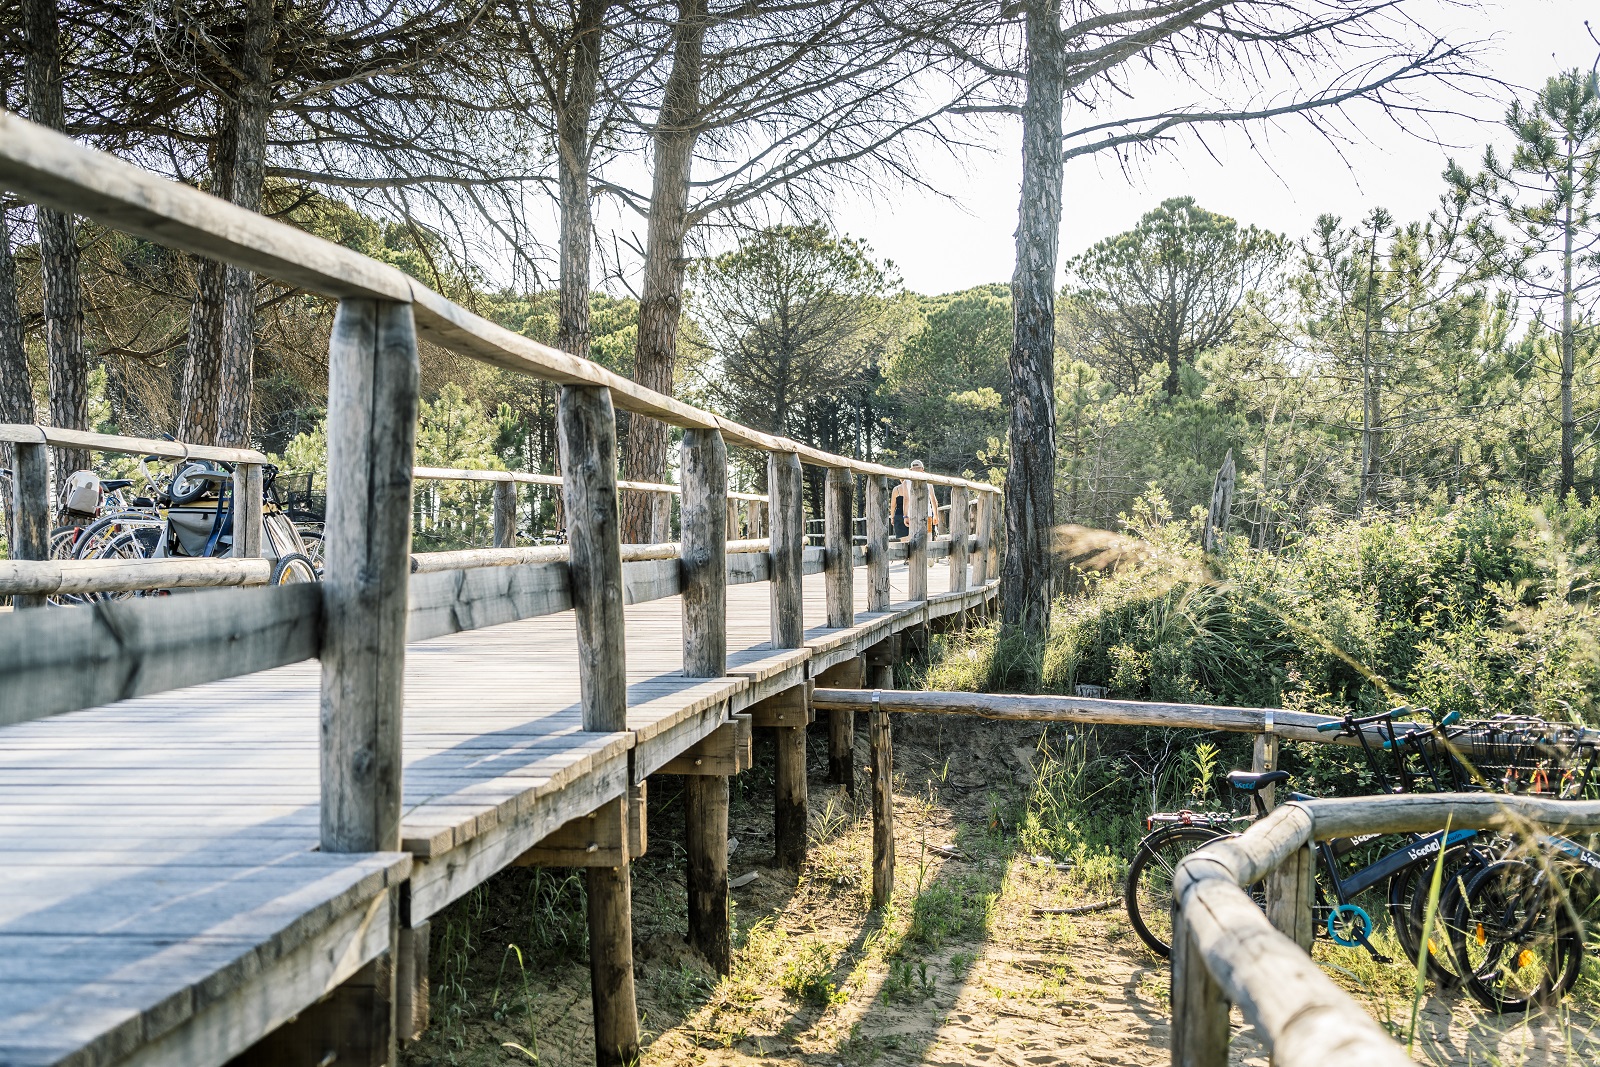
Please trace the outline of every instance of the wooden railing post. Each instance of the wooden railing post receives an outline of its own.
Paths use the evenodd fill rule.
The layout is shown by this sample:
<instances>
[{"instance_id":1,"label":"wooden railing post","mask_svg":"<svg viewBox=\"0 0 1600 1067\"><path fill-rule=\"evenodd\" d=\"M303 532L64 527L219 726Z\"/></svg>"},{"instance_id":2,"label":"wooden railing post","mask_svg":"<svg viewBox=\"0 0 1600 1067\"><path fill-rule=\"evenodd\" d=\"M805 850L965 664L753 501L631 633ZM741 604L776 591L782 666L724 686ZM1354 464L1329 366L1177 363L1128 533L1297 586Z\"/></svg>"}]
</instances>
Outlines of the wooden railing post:
<instances>
[{"instance_id":1,"label":"wooden railing post","mask_svg":"<svg viewBox=\"0 0 1600 1067\"><path fill-rule=\"evenodd\" d=\"M873 819L872 880L872 905L875 909L884 907L892 896L894 884L895 854L893 807L893 765L891 725L888 713L882 710L875 691L868 718L872 815ZM868 684L875 690L892 689L894 684L894 653L898 638L890 637L869 651L867 662L869 671Z\"/></svg>"},{"instance_id":2,"label":"wooden railing post","mask_svg":"<svg viewBox=\"0 0 1600 1067\"><path fill-rule=\"evenodd\" d=\"M683 654L684 674L691 677L722 677L726 672L726 545L727 453L719 431L689 428L684 431L681 448L682 493L681 506ZM731 953L728 900L728 831L729 779L727 775L698 774L685 776L686 880L688 903L688 939L720 975L731 973Z\"/></svg>"},{"instance_id":3,"label":"wooden railing post","mask_svg":"<svg viewBox=\"0 0 1600 1067\"><path fill-rule=\"evenodd\" d=\"M868 583L867 612L885 612L890 610L891 600L889 577L890 491L887 479L882 475L868 475L866 481L867 544L866 548Z\"/></svg>"},{"instance_id":4,"label":"wooden railing post","mask_svg":"<svg viewBox=\"0 0 1600 1067\"><path fill-rule=\"evenodd\" d=\"M495 481L493 492L493 526L494 546L501 548L516 547L516 519L517 495L516 484L513 480Z\"/></svg>"},{"instance_id":5,"label":"wooden railing post","mask_svg":"<svg viewBox=\"0 0 1600 1067\"><path fill-rule=\"evenodd\" d=\"M929 540L928 525L928 487L923 483L911 481L907 495L908 529L907 550L908 578L908 598L912 601L927 601L927 581Z\"/></svg>"},{"instance_id":6,"label":"wooden railing post","mask_svg":"<svg viewBox=\"0 0 1600 1067\"><path fill-rule=\"evenodd\" d=\"M588 731L615 732L627 729L627 703L620 521L617 495L615 418L609 390L599 385L563 385L559 394L558 423L569 546L569 574L577 627L577 644L583 728ZM618 1067L638 1061L639 1036L631 942L631 875L626 864L619 867L586 867L592 998L598 1064L602 1067Z\"/></svg>"},{"instance_id":7,"label":"wooden railing post","mask_svg":"<svg viewBox=\"0 0 1600 1067\"><path fill-rule=\"evenodd\" d=\"M1269 708L1267 712L1267 726L1266 731L1255 736L1253 744L1252 771L1257 774L1267 772L1277 769L1279 746L1279 739L1272 731L1272 712ZM1269 811L1275 806L1275 787L1269 784L1260 790L1261 799Z\"/></svg>"},{"instance_id":8,"label":"wooden railing post","mask_svg":"<svg viewBox=\"0 0 1600 1067\"><path fill-rule=\"evenodd\" d=\"M1171 966L1171 1062L1174 1067L1227 1067L1230 1036L1229 1019L1230 1007L1220 986L1208 971L1181 910L1175 909L1173 917L1173 936Z\"/></svg>"},{"instance_id":9,"label":"wooden railing post","mask_svg":"<svg viewBox=\"0 0 1600 1067\"><path fill-rule=\"evenodd\" d=\"M1000 567L999 554L1001 538L1000 533L1003 528L1002 496L998 493L986 493L989 522L989 535L987 549L987 571L990 577L996 579L1000 578Z\"/></svg>"},{"instance_id":10,"label":"wooden railing post","mask_svg":"<svg viewBox=\"0 0 1600 1067\"><path fill-rule=\"evenodd\" d=\"M805 538L802 499L803 478L799 456L794 453L772 453L769 457L769 488L771 507L770 585L773 648L801 648L804 644L802 583L802 552ZM806 729L804 715L797 726L775 726L775 857L778 863L796 869L803 865L807 850L808 814L808 788L806 772Z\"/></svg>"},{"instance_id":11,"label":"wooden railing post","mask_svg":"<svg viewBox=\"0 0 1600 1067\"><path fill-rule=\"evenodd\" d=\"M1297 850L1268 876L1266 883L1266 913L1275 928L1300 946L1306 953L1311 953L1315 929L1315 885L1314 881L1316 856L1310 843Z\"/></svg>"},{"instance_id":12,"label":"wooden railing post","mask_svg":"<svg viewBox=\"0 0 1600 1067\"><path fill-rule=\"evenodd\" d=\"M235 464L232 481L232 533L233 541L232 556L242 558L259 558L262 554L263 532L262 528L264 484L261 465L252 463Z\"/></svg>"},{"instance_id":13,"label":"wooden railing post","mask_svg":"<svg viewBox=\"0 0 1600 1067\"><path fill-rule=\"evenodd\" d=\"M969 541L968 490L963 486L952 486L951 491L950 518L949 592L964 592L968 589Z\"/></svg>"},{"instance_id":14,"label":"wooden railing post","mask_svg":"<svg viewBox=\"0 0 1600 1067\"><path fill-rule=\"evenodd\" d=\"M411 306L406 304L347 298L339 304L330 343L328 442L329 483L325 539L324 634L321 655L322 784L321 843L324 852L396 851L400 847L403 680L410 562L412 469L418 401L419 366Z\"/></svg>"},{"instance_id":15,"label":"wooden railing post","mask_svg":"<svg viewBox=\"0 0 1600 1067\"><path fill-rule=\"evenodd\" d=\"M846 628L854 625L852 517L854 494L854 479L849 469L829 468L826 473L825 498L825 599L828 628Z\"/></svg>"},{"instance_id":16,"label":"wooden railing post","mask_svg":"<svg viewBox=\"0 0 1600 1067\"><path fill-rule=\"evenodd\" d=\"M981 589L989 581L989 552L992 529L991 523L992 515L990 504L993 494L988 492L979 492L977 496L977 527L976 532L978 544L973 562L973 585Z\"/></svg>"},{"instance_id":17,"label":"wooden railing post","mask_svg":"<svg viewBox=\"0 0 1600 1067\"><path fill-rule=\"evenodd\" d=\"M45 560L49 558L49 538L51 523L48 448L45 444L19 443L14 446L14 466L12 480L12 542L10 546L11 557L20 560ZM16 595L12 597L13 608L43 607L47 598L41 595Z\"/></svg>"}]
</instances>

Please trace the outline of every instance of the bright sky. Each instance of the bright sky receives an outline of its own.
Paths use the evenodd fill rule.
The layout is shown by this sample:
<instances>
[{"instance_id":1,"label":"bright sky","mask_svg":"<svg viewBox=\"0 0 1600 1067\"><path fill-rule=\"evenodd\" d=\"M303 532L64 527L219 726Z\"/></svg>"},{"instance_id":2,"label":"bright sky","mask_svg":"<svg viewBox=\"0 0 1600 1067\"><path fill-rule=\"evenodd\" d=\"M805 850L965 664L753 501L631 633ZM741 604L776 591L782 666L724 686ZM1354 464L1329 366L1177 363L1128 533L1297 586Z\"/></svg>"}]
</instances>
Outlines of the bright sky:
<instances>
[{"instance_id":1,"label":"bright sky","mask_svg":"<svg viewBox=\"0 0 1600 1067\"><path fill-rule=\"evenodd\" d=\"M1432 102L1473 116L1438 120L1434 131L1451 149L1408 136L1386 120L1373 125L1368 142L1343 146L1342 154L1302 127L1290 126L1267 145L1265 161L1252 152L1241 132L1209 139L1216 160L1190 141L1176 152L1147 162L1131 184L1112 160L1099 164L1091 157L1067 164L1062 237L1063 260L1104 237L1124 230L1163 198L1192 194L1203 207L1299 238L1320 213L1332 212L1353 220L1379 204L1401 219L1421 217L1436 204L1447 154L1476 166L1485 143L1502 140L1499 123L1508 101L1479 101L1440 92ZM928 176L952 201L916 191L841 206L834 219L840 231L867 239L880 255L895 261L909 290L938 294L990 282L1010 281L1020 168L1020 134L1015 122L996 129L992 152L961 164L942 163ZM1600 33L1600 5L1593 0L1499 0L1476 10L1445 10L1432 25L1461 31L1453 39L1488 39L1482 62L1491 74L1519 86L1539 86L1555 71L1593 65L1597 48L1583 28L1587 16Z\"/></svg>"}]
</instances>

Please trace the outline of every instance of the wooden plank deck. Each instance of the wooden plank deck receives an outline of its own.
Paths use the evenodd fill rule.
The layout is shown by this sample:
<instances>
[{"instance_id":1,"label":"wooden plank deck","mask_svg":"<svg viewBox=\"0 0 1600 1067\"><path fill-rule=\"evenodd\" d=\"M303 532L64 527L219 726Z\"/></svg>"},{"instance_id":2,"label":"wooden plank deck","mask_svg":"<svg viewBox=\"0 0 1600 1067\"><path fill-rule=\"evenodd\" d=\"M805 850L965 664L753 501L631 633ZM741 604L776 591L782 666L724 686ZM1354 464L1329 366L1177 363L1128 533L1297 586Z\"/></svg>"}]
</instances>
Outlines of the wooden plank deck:
<instances>
[{"instance_id":1,"label":"wooden plank deck","mask_svg":"<svg viewBox=\"0 0 1600 1067\"><path fill-rule=\"evenodd\" d=\"M0 729L0 1064L222 1062L299 1011L388 947L397 886L409 878L410 921L421 921L505 866L564 822L592 811L711 733L731 711L794 685L899 629L980 601L993 587L939 600L949 578L945 566L931 566L929 604L906 604L906 567L891 568L895 611L858 614L852 628L809 627L804 650L773 650L769 643L769 586L763 582L728 587L729 677L682 678L680 604L676 595L627 608L628 730L612 734L581 731L573 615L568 612L415 642L407 646L403 853L334 856L319 852L319 665L313 661ZM806 619L824 618L822 575L804 580ZM865 569L856 568L856 604L866 603Z\"/></svg>"}]
</instances>

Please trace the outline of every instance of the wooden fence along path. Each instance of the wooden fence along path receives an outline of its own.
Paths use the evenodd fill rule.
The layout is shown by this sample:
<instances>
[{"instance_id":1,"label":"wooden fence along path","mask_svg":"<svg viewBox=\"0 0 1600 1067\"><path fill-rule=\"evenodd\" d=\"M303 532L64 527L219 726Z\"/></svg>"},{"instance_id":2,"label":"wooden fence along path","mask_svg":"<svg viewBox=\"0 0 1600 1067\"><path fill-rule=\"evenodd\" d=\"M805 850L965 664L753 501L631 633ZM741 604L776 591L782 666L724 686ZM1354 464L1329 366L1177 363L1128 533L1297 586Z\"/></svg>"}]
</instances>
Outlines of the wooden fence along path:
<instances>
[{"instance_id":1,"label":"wooden fence along path","mask_svg":"<svg viewBox=\"0 0 1600 1067\"><path fill-rule=\"evenodd\" d=\"M752 727L774 727L778 750L775 827L779 860L798 865L806 849L805 733L814 684L883 684L897 634L987 609L997 596L994 487L851 460L740 426L507 331L456 306L390 267L153 175L0 111L0 186L38 203L338 299L330 349L328 502L323 583L261 588L261 454L24 426L0 427L15 449L17 532L0 583L19 609L0 616L0 1064L394 1063L395 1044L427 1024L427 921L447 903L511 864L585 867L598 1061L635 1061L639 1042L632 981L628 862L647 846L647 775L686 775L690 941L727 970L727 778L748 766ZM48 451L63 446L236 463L236 560L148 562L134 575L49 558ZM549 477L413 469L420 336L470 357L560 383L561 489L570 543L552 548L515 547L508 522L516 484ZM497 548L471 553L411 553L413 478L462 476L499 482ZM613 406L682 427L681 488L618 482ZM932 545L918 533L893 564L887 514L893 480L924 486L911 495L912 530L921 530L931 483L952 487L955 539ZM621 546L618 490L681 494L679 543ZM238 585L166 596L43 609L45 597L74 589ZM828 469L825 545L804 545L801 464ZM767 454L767 499L726 491L729 446ZM849 785L852 714L830 716L830 771ZM887 789L887 728L874 716L876 787ZM868 537L854 545L851 502L864 477ZM740 503L751 540L729 542Z\"/></svg>"}]
</instances>

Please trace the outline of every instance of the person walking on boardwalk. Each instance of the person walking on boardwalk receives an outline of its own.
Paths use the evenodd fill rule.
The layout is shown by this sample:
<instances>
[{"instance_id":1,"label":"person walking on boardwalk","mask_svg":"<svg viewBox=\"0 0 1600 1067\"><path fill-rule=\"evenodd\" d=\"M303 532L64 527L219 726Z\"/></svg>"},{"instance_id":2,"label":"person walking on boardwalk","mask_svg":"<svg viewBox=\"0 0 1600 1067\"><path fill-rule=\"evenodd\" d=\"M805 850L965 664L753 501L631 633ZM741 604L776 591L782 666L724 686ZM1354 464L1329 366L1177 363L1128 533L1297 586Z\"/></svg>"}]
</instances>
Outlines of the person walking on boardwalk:
<instances>
[{"instance_id":1,"label":"person walking on boardwalk","mask_svg":"<svg viewBox=\"0 0 1600 1067\"><path fill-rule=\"evenodd\" d=\"M892 495L891 511L892 517L892 536L903 539L909 536L909 509L912 491L923 491L929 493L929 505L927 509L927 524L930 537L935 536L944 524L930 485L916 489L917 484L906 478L896 485ZM910 467L914 472L925 470L923 460L912 460Z\"/></svg>"}]
</instances>

